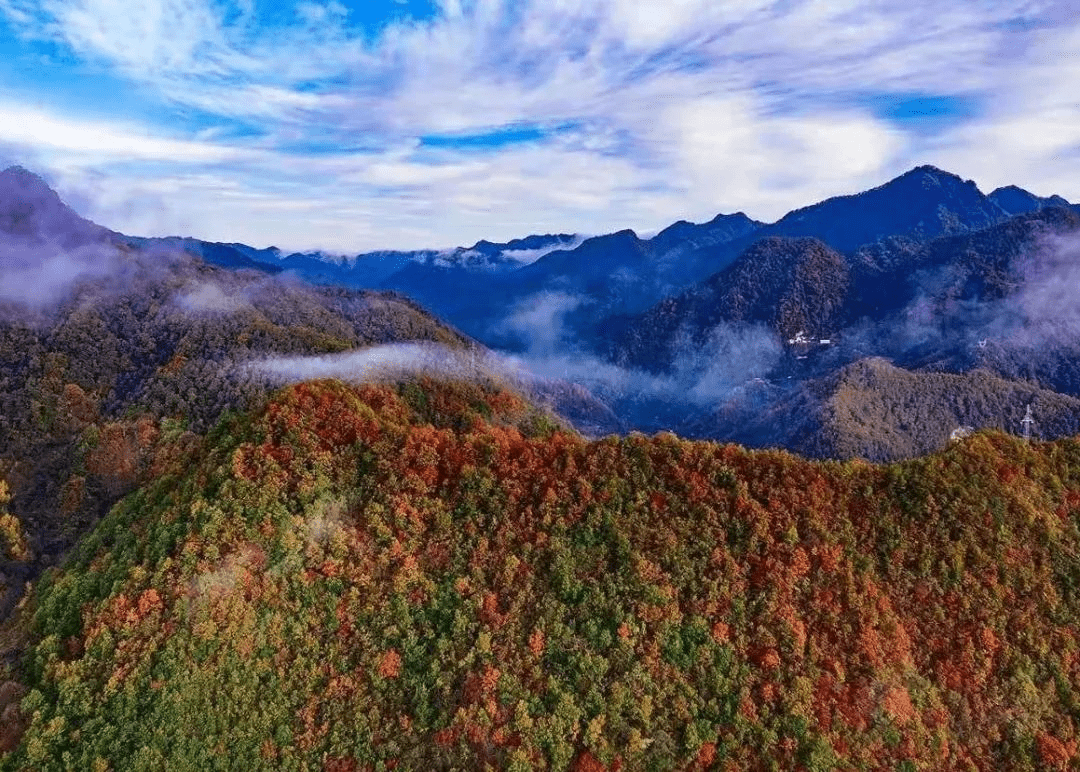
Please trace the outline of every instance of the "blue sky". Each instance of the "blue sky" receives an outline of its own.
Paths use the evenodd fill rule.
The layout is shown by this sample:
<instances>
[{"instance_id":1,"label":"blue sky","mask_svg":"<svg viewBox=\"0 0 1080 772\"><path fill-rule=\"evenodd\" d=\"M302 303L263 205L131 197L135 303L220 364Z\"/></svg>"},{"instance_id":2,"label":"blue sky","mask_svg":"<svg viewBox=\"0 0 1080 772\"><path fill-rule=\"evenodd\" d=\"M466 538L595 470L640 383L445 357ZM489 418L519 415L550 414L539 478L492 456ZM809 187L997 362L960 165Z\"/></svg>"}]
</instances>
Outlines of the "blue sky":
<instances>
[{"instance_id":1,"label":"blue sky","mask_svg":"<svg viewBox=\"0 0 1080 772\"><path fill-rule=\"evenodd\" d=\"M1080 202L1080 19L1071 0L969 0L953 4L916 0L410 0L267 2L254 0L0 0L0 164L20 163L45 176L78 211L114 229L141 235L178 234L292 249L319 248L348 253L380 248L441 247L548 232L655 231L678 219L703 220L738 209L764 221L825 197L872 187L918 164L931 163L976 181L985 191L1007 183Z\"/></svg>"}]
</instances>

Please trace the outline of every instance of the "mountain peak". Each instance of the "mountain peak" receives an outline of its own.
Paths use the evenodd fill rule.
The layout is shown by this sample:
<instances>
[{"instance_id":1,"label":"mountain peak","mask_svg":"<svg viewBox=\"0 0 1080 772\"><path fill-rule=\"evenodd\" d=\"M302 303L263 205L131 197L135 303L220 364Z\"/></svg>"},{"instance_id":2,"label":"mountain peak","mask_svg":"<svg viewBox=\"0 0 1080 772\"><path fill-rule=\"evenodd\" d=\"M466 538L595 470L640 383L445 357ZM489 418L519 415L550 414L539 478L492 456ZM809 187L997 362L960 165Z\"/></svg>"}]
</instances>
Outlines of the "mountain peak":
<instances>
[{"instance_id":1,"label":"mountain peak","mask_svg":"<svg viewBox=\"0 0 1080 772\"><path fill-rule=\"evenodd\" d=\"M39 175L35 174L24 167L20 165L13 165L0 172L0 178L16 178L43 181Z\"/></svg>"},{"instance_id":2,"label":"mountain peak","mask_svg":"<svg viewBox=\"0 0 1080 772\"><path fill-rule=\"evenodd\" d=\"M904 236L923 239L981 229L996 224L1007 216L1003 210L980 191L975 183L931 165L920 165L881 185L861 193L835 197L790 213L768 229L778 235L814 235L842 252L849 252L887 236Z\"/></svg>"},{"instance_id":3,"label":"mountain peak","mask_svg":"<svg viewBox=\"0 0 1080 772\"><path fill-rule=\"evenodd\" d=\"M987 196L1006 212L1011 215L1023 214L1049 207L1070 207L1069 201L1055 194L1048 197L1041 197L1015 185L1007 185L996 189Z\"/></svg>"},{"instance_id":4,"label":"mountain peak","mask_svg":"<svg viewBox=\"0 0 1080 772\"><path fill-rule=\"evenodd\" d=\"M686 220L680 220L668 226L654 236L650 241L655 248L666 249L688 242L698 247L724 243L745 236L761 227L761 223L756 222L740 211L733 214L720 213L705 224L696 224Z\"/></svg>"},{"instance_id":5,"label":"mountain peak","mask_svg":"<svg viewBox=\"0 0 1080 772\"><path fill-rule=\"evenodd\" d=\"M10 166L0 173L0 230L20 238L54 240L66 246L100 240L108 234L107 230L83 218L67 206L43 178L21 166Z\"/></svg>"},{"instance_id":6,"label":"mountain peak","mask_svg":"<svg viewBox=\"0 0 1080 772\"><path fill-rule=\"evenodd\" d=\"M920 181L924 187L930 187L934 185L945 187L961 187L978 189L973 181L965 180L958 175L929 164L925 164L916 167L888 182L883 187L888 187L895 184L910 181Z\"/></svg>"},{"instance_id":7,"label":"mountain peak","mask_svg":"<svg viewBox=\"0 0 1080 772\"><path fill-rule=\"evenodd\" d=\"M18 197L23 198L30 196L43 196L54 198L59 202L59 197L43 178L21 166L14 165L0 172L0 200L7 200Z\"/></svg>"},{"instance_id":8,"label":"mountain peak","mask_svg":"<svg viewBox=\"0 0 1080 772\"><path fill-rule=\"evenodd\" d=\"M957 179L961 179L958 175L930 164L923 164L913 168L903 176L914 174L927 174L935 176L942 176Z\"/></svg>"}]
</instances>

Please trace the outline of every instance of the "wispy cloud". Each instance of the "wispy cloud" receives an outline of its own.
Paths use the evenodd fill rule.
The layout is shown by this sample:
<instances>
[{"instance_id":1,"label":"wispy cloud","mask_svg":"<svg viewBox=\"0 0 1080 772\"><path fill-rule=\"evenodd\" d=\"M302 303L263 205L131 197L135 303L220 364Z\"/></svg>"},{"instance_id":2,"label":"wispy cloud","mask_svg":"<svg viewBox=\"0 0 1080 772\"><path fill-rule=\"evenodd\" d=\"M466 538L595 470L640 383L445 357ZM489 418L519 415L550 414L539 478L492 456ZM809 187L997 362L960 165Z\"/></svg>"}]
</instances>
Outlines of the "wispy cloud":
<instances>
[{"instance_id":1,"label":"wispy cloud","mask_svg":"<svg viewBox=\"0 0 1080 772\"><path fill-rule=\"evenodd\" d=\"M227 291L217 284L212 282L204 282L191 287L177 296L177 304L184 310L192 314L229 315L248 305L245 299Z\"/></svg>"},{"instance_id":2,"label":"wispy cloud","mask_svg":"<svg viewBox=\"0 0 1080 772\"><path fill-rule=\"evenodd\" d=\"M677 348L674 365L668 373L658 374L616 365L584 350L566 335L566 317L587 301L567 293L542 292L523 301L503 320L501 333L509 332L518 338L520 354L500 357L497 361L503 370L580 384L640 419L640 426L654 426L655 419L638 413L637 402L659 401L680 410L718 407L736 396L753 381L770 375L780 363L783 355L782 345L777 335L762 325L743 325L717 324L708 332L702 345L688 340Z\"/></svg>"},{"instance_id":3,"label":"wispy cloud","mask_svg":"<svg viewBox=\"0 0 1080 772\"><path fill-rule=\"evenodd\" d=\"M333 378L355 383L391 381L416 374L466 379L478 379L500 371L499 359L494 355L454 351L436 344L409 343L377 346L339 354L315 356L279 357L253 361L242 366L245 372L280 384L324 378Z\"/></svg>"},{"instance_id":4,"label":"wispy cloud","mask_svg":"<svg viewBox=\"0 0 1080 772\"><path fill-rule=\"evenodd\" d=\"M88 165L111 161L136 162L155 161L176 164L200 164L252 157L254 151L248 148L234 147L203 141L174 138L162 132L155 133L142 127L98 120L74 119L56 115L44 110L7 102L0 102L0 143L13 147L29 147L40 153L53 153L66 158L79 160Z\"/></svg>"},{"instance_id":5,"label":"wispy cloud","mask_svg":"<svg viewBox=\"0 0 1080 772\"><path fill-rule=\"evenodd\" d=\"M0 306L13 305L20 317L27 311L42 311L50 309L67 299L80 283L113 275L121 264L121 258L113 248L102 246L89 246L69 249L53 244L31 244L6 237L0 238Z\"/></svg>"},{"instance_id":6,"label":"wispy cloud","mask_svg":"<svg viewBox=\"0 0 1080 772\"><path fill-rule=\"evenodd\" d=\"M1080 26L1068 0L981 0L944 6L927 2L709 0L516 0L446 0L434 18L392 20L375 32L355 26L356 9L339 2L301 2L270 18L258 3L199 0L0 0L0 13L30 46L42 40L113 74L118 85L158 99L166 124L139 128L38 108L33 122L6 119L44 96L26 93L0 111L0 141L7 155L26 154L88 201L85 180L104 174L115 201L96 212L110 227L148 232L191 232L207 238L355 251L381 247L449 246L543 231L603 232L624 227L654 230L680 218L707 219L717 212L744 209L759 219L773 219L793 207L874 184L919 162L932 162L988 185L1011 182L1080 199L1080 108L1075 97ZM874 99L907 94L964 101L965 114L919 130L874 106ZM205 202L208 178L235 180L243 192ZM140 204L155 179L165 179L174 189ZM311 210L303 221L280 215ZM491 140L516 131L514 142Z\"/></svg>"}]
</instances>

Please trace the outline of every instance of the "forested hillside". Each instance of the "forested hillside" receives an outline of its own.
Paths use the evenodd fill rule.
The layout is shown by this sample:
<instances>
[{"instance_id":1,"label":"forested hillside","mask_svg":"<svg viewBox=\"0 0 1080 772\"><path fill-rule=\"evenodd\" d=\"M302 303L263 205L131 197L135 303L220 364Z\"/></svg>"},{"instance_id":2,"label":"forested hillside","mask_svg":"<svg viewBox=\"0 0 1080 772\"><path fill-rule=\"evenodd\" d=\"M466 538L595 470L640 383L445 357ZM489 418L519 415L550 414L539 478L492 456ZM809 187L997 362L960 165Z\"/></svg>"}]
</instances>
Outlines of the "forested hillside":
<instances>
[{"instance_id":1,"label":"forested hillside","mask_svg":"<svg viewBox=\"0 0 1080 772\"><path fill-rule=\"evenodd\" d=\"M719 769L1062 770L1075 768L1080 710L1080 442L1031 443L982 432L932 456L891 466L799 460L790 454L641 434L590 442L560 430L514 393L475 385L427 381L356 388L325 380L288 387L255 412L230 417L107 515L62 569L50 571L20 612L29 650L2 688L4 769L18 770Z\"/></svg>"},{"instance_id":2,"label":"forested hillside","mask_svg":"<svg viewBox=\"0 0 1080 772\"><path fill-rule=\"evenodd\" d=\"M1028 406L1033 409L1032 435L1044 439L1071 436L1080 431L1080 399L1041 388L1029 381L1004 379L983 368L964 373L908 371L879 358L866 358L785 394L770 393L771 387L763 384L686 429L689 437L724 436L751 446L783 447L810 458L861 458L882 463L928 454L947 445L954 430L966 427L986 427L1015 434L1021 433Z\"/></svg>"},{"instance_id":3,"label":"forested hillside","mask_svg":"<svg viewBox=\"0 0 1080 772\"><path fill-rule=\"evenodd\" d=\"M105 276L75 282L52 304L37 309L0 301L0 476L12 489L11 512L20 520L30 547L23 559L0 559L0 616L5 615L26 581L60 556L109 506L154 470L174 445L185 446L213 425L224 411L247 409L268 392L268 384L244 371L243 363L272 356L325 354L398 341L427 341L455 348L475 345L401 296L326 287L317 288L264 273L224 270L182 253L148 253L122 247L114 252L100 247L113 263Z\"/></svg>"}]
</instances>

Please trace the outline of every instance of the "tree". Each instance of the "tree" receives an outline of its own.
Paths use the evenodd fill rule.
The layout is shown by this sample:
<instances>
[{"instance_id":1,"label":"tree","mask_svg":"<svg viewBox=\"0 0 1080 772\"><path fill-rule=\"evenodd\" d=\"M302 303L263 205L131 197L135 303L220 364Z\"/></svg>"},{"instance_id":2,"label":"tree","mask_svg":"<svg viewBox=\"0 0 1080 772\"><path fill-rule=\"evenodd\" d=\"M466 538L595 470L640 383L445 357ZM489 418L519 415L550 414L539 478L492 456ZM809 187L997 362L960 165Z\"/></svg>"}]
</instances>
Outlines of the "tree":
<instances>
[{"instance_id":1,"label":"tree","mask_svg":"<svg viewBox=\"0 0 1080 772\"><path fill-rule=\"evenodd\" d=\"M4 554L8 559L23 562L30 558L30 550L20 522L16 517L8 512L6 507L10 499L7 483L0 479L0 535L4 542Z\"/></svg>"}]
</instances>

